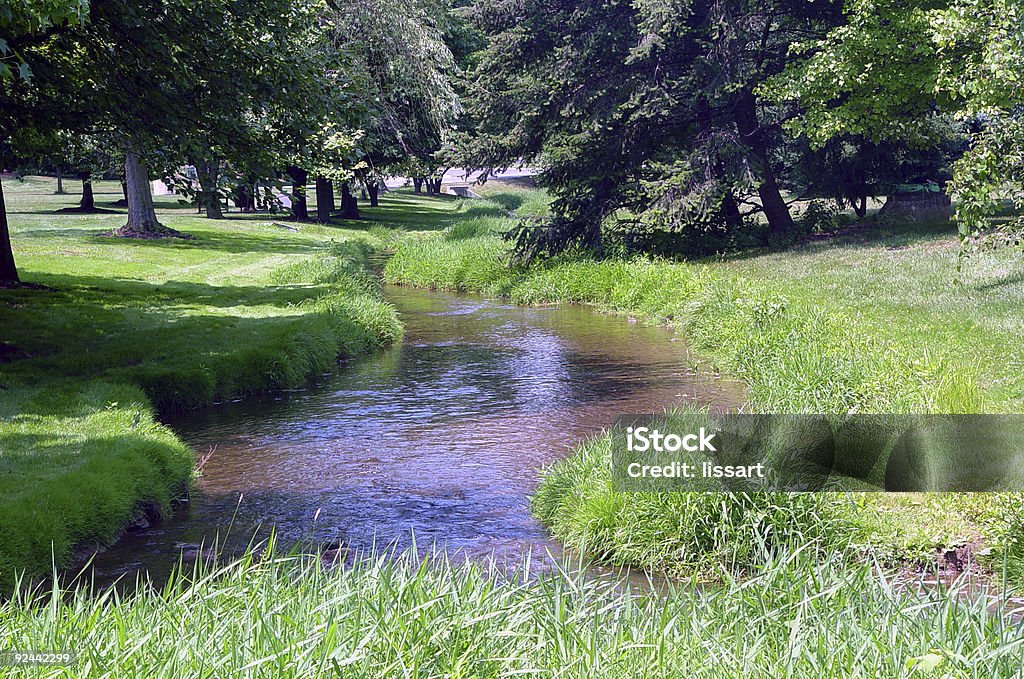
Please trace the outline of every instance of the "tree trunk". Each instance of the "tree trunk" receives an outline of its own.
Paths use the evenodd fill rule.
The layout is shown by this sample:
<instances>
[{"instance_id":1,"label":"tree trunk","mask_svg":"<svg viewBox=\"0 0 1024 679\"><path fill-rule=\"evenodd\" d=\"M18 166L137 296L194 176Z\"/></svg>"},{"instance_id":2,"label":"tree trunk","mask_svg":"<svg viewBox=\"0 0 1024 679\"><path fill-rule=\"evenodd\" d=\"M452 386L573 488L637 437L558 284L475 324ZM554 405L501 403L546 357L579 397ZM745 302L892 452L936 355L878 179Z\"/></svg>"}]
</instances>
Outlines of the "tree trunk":
<instances>
[{"instance_id":1,"label":"tree trunk","mask_svg":"<svg viewBox=\"0 0 1024 679\"><path fill-rule=\"evenodd\" d=\"M0 179L0 286L10 286L17 285L20 281L16 267L11 243L2 183Z\"/></svg>"},{"instance_id":2,"label":"tree trunk","mask_svg":"<svg viewBox=\"0 0 1024 679\"><path fill-rule=\"evenodd\" d=\"M743 226L743 218L732 190L727 188L723 196L721 206L722 215L727 226L732 230L738 229Z\"/></svg>"},{"instance_id":3,"label":"tree trunk","mask_svg":"<svg viewBox=\"0 0 1024 679\"><path fill-rule=\"evenodd\" d=\"M255 192L253 184L248 182L242 182L237 187L235 191L235 196L236 204L240 210L245 213L250 213L255 211Z\"/></svg>"},{"instance_id":4,"label":"tree trunk","mask_svg":"<svg viewBox=\"0 0 1024 679\"><path fill-rule=\"evenodd\" d=\"M83 177L82 180L82 185L83 189L79 207L80 211L91 211L95 209L95 205L93 187L91 174Z\"/></svg>"},{"instance_id":5,"label":"tree trunk","mask_svg":"<svg viewBox=\"0 0 1024 679\"><path fill-rule=\"evenodd\" d=\"M199 200L200 207L204 208L209 219L224 219L218 187L219 179L219 163L215 161L211 162L203 161L197 169L200 187Z\"/></svg>"},{"instance_id":6,"label":"tree trunk","mask_svg":"<svg viewBox=\"0 0 1024 679\"><path fill-rule=\"evenodd\" d=\"M335 200L332 180L324 177L316 177L317 221L323 223L330 223Z\"/></svg>"},{"instance_id":7,"label":"tree trunk","mask_svg":"<svg viewBox=\"0 0 1024 679\"><path fill-rule=\"evenodd\" d=\"M748 156L759 182L757 188L762 207L773 235L782 235L792 231L794 224L791 214L783 199L771 165L767 142L757 118L757 102L753 93L747 89L739 93L734 112L737 127L744 142L748 149Z\"/></svg>"},{"instance_id":8,"label":"tree trunk","mask_svg":"<svg viewBox=\"0 0 1024 679\"><path fill-rule=\"evenodd\" d=\"M308 181L308 172L301 168L294 166L287 168L287 173L292 181L292 190L291 194L292 206L292 218L299 221L308 221L309 217L306 193L306 185Z\"/></svg>"},{"instance_id":9,"label":"tree trunk","mask_svg":"<svg viewBox=\"0 0 1024 679\"><path fill-rule=\"evenodd\" d=\"M122 178L120 181L123 197L120 199L111 203L111 205L121 207L128 207L128 191L127 184L126 180Z\"/></svg>"},{"instance_id":10,"label":"tree trunk","mask_svg":"<svg viewBox=\"0 0 1024 679\"><path fill-rule=\"evenodd\" d=\"M867 198L866 194L861 194L858 203L854 205L855 212L858 218L862 219L866 216L867 208Z\"/></svg>"},{"instance_id":11,"label":"tree trunk","mask_svg":"<svg viewBox=\"0 0 1024 679\"><path fill-rule=\"evenodd\" d=\"M422 192L423 179L418 177L413 177L414 192L418 194Z\"/></svg>"},{"instance_id":12,"label":"tree trunk","mask_svg":"<svg viewBox=\"0 0 1024 679\"><path fill-rule=\"evenodd\" d=\"M379 184L375 181L368 181L366 184L366 188L369 198L370 207L379 207Z\"/></svg>"},{"instance_id":13,"label":"tree trunk","mask_svg":"<svg viewBox=\"0 0 1024 679\"><path fill-rule=\"evenodd\" d=\"M350 185L347 181L342 184L341 215L342 219L360 219L360 214L358 208L357 198L352 194Z\"/></svg>"},{"instance_id":14,"label":"tree trunk","mask_svg":"<svg viewBox=\"0 0 1024 679\"><path fill-rule=\"evenodd\" d=\"M152 190L146 166L135 152L127 152L125 160L125 177L128 205L128 222L113 234L118 236L136 238L188 237L159 223L156 215L152 198Z\"/></svg>"},{"instance_id":15,"label":"tree trunk","mask_svg":"<svg viewBox=\"0 0 1024 679\"><path fill-rule=\"evenodd\" d=\"M58 166L56 176L57 184L56 195L62 195L66 194L63 183L63 176L62 169Z\"/></svg>"}]
</instances>

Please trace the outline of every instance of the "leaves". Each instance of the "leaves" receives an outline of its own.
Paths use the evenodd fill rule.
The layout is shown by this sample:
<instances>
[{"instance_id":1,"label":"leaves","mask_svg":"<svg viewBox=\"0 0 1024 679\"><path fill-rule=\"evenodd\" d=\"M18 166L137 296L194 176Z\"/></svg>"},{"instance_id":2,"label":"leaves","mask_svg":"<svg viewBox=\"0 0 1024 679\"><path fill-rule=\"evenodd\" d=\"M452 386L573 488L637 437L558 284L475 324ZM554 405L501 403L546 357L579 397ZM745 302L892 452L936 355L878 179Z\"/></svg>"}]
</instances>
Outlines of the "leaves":
<instances>
[{"instance_id":1,"label":"leaves","mask_svg":"<svg viewBox=\"0 0 1024 679\"><path fill-rule=\"evenodd\" d=\"M795 51L803 57L765 85L763 91L779 101L795 100L804 110L789 126L819 145L843 135L862 135L875 140L897 139L920 130L933 110L945 111L976 126L969 151L955 164L950 190L958 201L956 216L965 247L992 227L992 219L1007 197L1020 207L1024 202L1024 154L1020 151L1024 133L1018 116L1024 101L1024 2L1010 0L852 0L845 9L846 23L832 30L824 39L803 44ZM1004 231L1021 231L1020 220L1001 226Z\"/></svg>"}]
</instances>

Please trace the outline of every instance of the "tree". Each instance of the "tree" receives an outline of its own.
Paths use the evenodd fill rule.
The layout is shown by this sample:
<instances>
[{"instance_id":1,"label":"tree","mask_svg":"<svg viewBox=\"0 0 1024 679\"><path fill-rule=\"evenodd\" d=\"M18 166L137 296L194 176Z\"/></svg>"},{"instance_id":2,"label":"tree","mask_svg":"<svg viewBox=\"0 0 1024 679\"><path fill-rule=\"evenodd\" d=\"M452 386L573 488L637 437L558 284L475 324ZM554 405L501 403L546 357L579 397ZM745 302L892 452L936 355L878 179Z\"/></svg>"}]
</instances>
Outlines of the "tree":
<instances>
[{"instance_id":1,"label":"tree","mask_svg":"<svg viewBox=\"0 0 1024 679\"><path fill-rule=\"evenodd\" d=\"M741 0L674 0L670 2L612 2L580 4L566 1L511 0L480 9L479 20L491 38L477 71L473 109L481 129L469 155L476 167L488 170L538 158L545 168L542 178L554 196L552 221L539 225L527 224L515 233L517 254L526 258L556 253L576 245L600 252L602 226L609 218L640 224L650 219L673 228L708 217L735 225L755 212L763 213L773 233L783 235L793 227L779 181L780 109L761 99L757 85L784 68L790 44L799 37L822 34L839 19L839 2L748 2Z\"/></svg>"},{"instance_id":2,"label":"tree","mask_svg":"<svg viewBox=\"0 0 1024 679\"><path fill-rule=\"evenodd\" d=\"M854 135L836 136L819 145L811 145L803 135L795 143L789 170L785 174L786 183L802 197L826 197L834 199L840 209L851 208L860 219L866 216L868 199L892 194L905 184L921 184L933 182L943 189L951 179L953 163L962 156L967 138L966 127L947 116L930 115L915 135L905 138L893 138L877 142L862 136Z\"/></svg>"},{"instance_id":3,"label":"tree","mask_svg":"<svg viewBox=\"0 0 1024 679\"><path fill-rule=\"evenodd\" d=\"M43 41L60 29L80 22L84 19L88 6L87 0L29 0L14 5L0 8L0 85L7 91L14 76L12 65L16 66L20 80L27 81L32 77L32 71L23 53L28 47ZM0 179L0 285L15 285L20 282L13 254L2 184ZM11 144L8 131L28 126L23 110L7 105L0 107L0 170L2 173L5 156L9 157Z\"/></svg>"},{"instance_id":4,"label":"tree","mask_svg":"<svg viewBox=\"0 0 1024 679\"><path fill-rule=\"evenodd\" d=\"M158 223L149 192L150 167L168 175L187 161L200 168L201 197L212 217L218 214L217 188L221 166L250 169L257 166L266 171L279 156L279 147L291 144L289 121L306 126L320 120L305 120L304 110L320 96L315 92L321 65L302 47L321 3L273 0L239 3L232 0L185 0L172 4L154 0L96 0L87 26L62 34L53 49L77 55L78 82L84 83L79 103L82 118L95 128L110 129L124 155L129 213L127 222L117 234L145 238L180 235ZM198 25L215 26L215 31L196 31ZM288 109L290 118L280 113Z\"/></svg>"},{"instance_id":5,"label":"tree","mask_svg":"<svg viewBox=\"0 0 1024 679\"><path fill-rule=\"evenodd\" d=\"M820 145L842 135L858 135L881 142L917 133L933 111L940 110L977 124L967 152L954 166L950 188L959 201L956 213L959 229L965 245L989 227L988 217L996 210L1003 195L1010 194L1019 208L1024 207L1024 157L1019 151L1024 129L1020 119L1024 96L1019 77L1024 70L1024 8L1018 0L850 0L845 9L845 21L822 38L805 42L798 48L801 57L763 89L776 100L798 100L804 113L790 123L791 129ZM1003 229L1019 233L1024 226L1024 219L1019 218Z\"/></svg>"},{"instance_id":6,"label":"tree","mask_svg":"<svg viewBox=\"0 0 1024 679\"><path fill-rule=\"evenodd\" d=\"M353 76L361 79L366 115L359 125L362 132L359 145L361 167L356 172L375 204L378 184L386 170L414 160L432 174L438 174L437 153L442 149L461 110L459 99L452 83L459 69L445 39L457 35L447 4L417 0L375 0L371 3L354 0L340 0L332 19L334 45L348 57Z\"/></svg>"}]
</instances>

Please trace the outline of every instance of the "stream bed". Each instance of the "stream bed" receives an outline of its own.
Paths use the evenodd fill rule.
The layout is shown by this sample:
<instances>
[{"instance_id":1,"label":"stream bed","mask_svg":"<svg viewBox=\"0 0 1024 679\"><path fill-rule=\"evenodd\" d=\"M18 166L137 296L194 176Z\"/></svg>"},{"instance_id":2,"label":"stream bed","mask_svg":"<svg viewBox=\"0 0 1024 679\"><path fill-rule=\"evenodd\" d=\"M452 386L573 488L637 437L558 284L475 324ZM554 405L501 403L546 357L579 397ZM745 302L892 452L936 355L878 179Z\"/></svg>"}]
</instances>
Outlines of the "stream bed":
<instances>
[{"instance_id":1,"label":"stream bed","mask_svg":"<svg viewBox=\"0 0 1024 679\"><path fill-rule=\"evenodd\" d=\"M519 307L480 297L389 287L386 291L407 329L399 346L345 363L310 388L192 411L168 423L194 450L204 465L193 494L170 519L131 530L117 545L96 555L93 566L99 581L147 570L154 575L168 572L179 559L201 558L203 548L216 542L227 554L241 552L254 536L266 538L272 528L281 547L297 544L343 545L354 550L396 546L437 547L455 555L517 561L526 553L559 555L561 550L529 512L529 499L543 467L568 455L579 440L602 430L624 415L660 412L671 406L694 403L728 409L741 403L740 387L698 370L683 341L670 329L645 326L624 317L604 315L580 306Z\"/></svg>"}]
</instances>

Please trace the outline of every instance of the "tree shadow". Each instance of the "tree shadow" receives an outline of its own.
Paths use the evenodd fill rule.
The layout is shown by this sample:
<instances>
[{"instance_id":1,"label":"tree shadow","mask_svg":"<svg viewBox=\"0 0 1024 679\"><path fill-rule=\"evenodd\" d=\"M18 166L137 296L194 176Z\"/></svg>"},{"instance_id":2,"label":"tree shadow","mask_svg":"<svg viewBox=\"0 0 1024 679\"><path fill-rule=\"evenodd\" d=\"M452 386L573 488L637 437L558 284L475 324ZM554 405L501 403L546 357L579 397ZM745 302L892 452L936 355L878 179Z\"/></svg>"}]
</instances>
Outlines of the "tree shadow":
<instances>
[{"instance_id":1,"label":"tree shadow","mask_svg":"<svg viewBox=\"0 0 1024 679\"><path fill-rule=\"evenodd\" d=\"M165 283L150 283L143 280L84 275L46 273L33 277L44 282L50 289L46 294L54 298L54 305L95 305L99 307L136 306L154 303L169 305L203 306L221 308L230 308L238 306L268 306L288 307L315 296L325 286L296 285L213 285L206 283L182 281L169 281ZM38 303L40 292L24 291L24 303Z\"/></svg>"},{"instance_id":2,"label":"tree shadow","mask_svg":"<svg viewBox=\"0 0 1024 679\"><path fill-rule=\"evenodd\" d=\"M886 224L868 223L860 224L831 233L817 234L796 242L764 247L746 249L712 258L719 261L742 261L767 255L792 253L802 256L812 256L837 247L849 249L863 249L883 246L891 250L907 249L924 241L957 235L956 226L949 222L929 222L927 223L902 223ZM708 261L712 257L696 258Z\"/></svg>"},{"instance_id":3,"label":"tree shadow","mask_svg":"<svg viewBox=\"0 0 1024 679\"><path fill-rule=\"evenodd\" d=\"M431 231L445 229L458 216L451 208L462 199L454 196L442 195L431 196L399 193L390 193L382 196L378 207L361 207L364 216L378 224L368 224L367 226L384 225L408 231L413 230Z\"/></svg>"},{"instance_id":4,"label":"tree shadow","mask_svg":"<svg viewBox=\"0 0 1024 679\"><path fill-rule=\"evenodd\" d=\"M977 284L970 286L980 291L986 291L1013 285L1024 283L1024 272L1020 271L1014 273L1004 275L992 281L982 284Z\"/></svg>"},{"instance_id":5,"label":"tree shadow","mask_svg":"<svg viewBox=\"0 0 1024 679\"><path fill-rule=\"evenodd\" d=\"M376 329L358 326L352 320L327 313L311 302L335 288L331 286L222 286L176 281L160 284L136 280L62 274L43 275L51 291L0 290L10 328L5 339L4 379L34 383L45 377L102 377L142 386L162 412L207 404L224 394L241 395L276 389L297 378L298 371L280 363L293 355L297 365L334 364L344 336L357 342L368 341ZM267 306L282 310L267 314ZM251 310L257 307L264 309L257 315Z\"/></svg>"},{"instance_id":6,"label":"tree shadow","mask_svg":"<svg viewBox=\"0 0 1024 679\"><path fill-rule=\"evenodd\" d=\"M486 200L496 203L501 206L501 208L507 212L514 212L520 208L524 201L524 195L520 192L496 192L494 193L489 193L485 196ZM498 214L493 216L505 216L498 210Z\"/></svg>"},{"instance_id":7,"label":"tree shadow","mask_svg":"<svg viewBox=\"0 0 1024 679\"><path fill-rule=\"evenodd\" d=\"M188 240L173 238L145 239L123 238L96 233L93 237L128 247L141 248L210 250L236 254L254 252L265 253L290 254L315 253L320 248L317 242L288 235L288 231L284 229L277 229L266 236L258 236L236 232L225 233L208 231L201 229L191 229L186 225L178 225L194 238Z\"/></svg>"}]
</instances>

